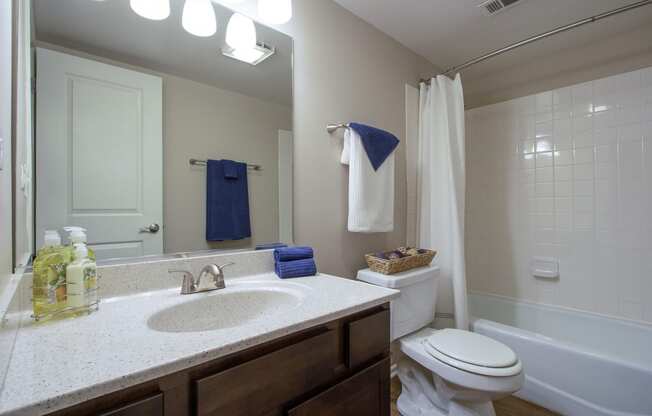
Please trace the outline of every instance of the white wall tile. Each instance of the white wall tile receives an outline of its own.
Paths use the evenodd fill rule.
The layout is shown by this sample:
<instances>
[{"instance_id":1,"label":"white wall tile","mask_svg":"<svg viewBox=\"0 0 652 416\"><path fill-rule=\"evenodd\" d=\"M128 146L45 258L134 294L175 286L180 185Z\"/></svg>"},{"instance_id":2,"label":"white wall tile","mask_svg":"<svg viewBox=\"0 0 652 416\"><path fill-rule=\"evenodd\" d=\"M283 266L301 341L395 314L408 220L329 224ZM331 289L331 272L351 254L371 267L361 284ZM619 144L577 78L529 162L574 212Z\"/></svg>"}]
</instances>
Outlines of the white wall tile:
<instances>
[{"instance_id":1,"label":"white wall tile","mask_svg":"<svg viewBox=\"0 0 652 416\"><path fill-rule=\"evenodd\" d=\"M513 100L502 104L473 110L475 116L466 120L472 126L467 134L467 151L478 165L468 168L467 189L472 203L467 214L467 246L474 259L468 261L469 286L476 290L517 297L527 300L584 309L629 319L652 321L652 261L649 254L652 250L652 86L652 67L646 69ZM551 256L559 259L562 276L558 282L540 282L529 275L528 264L533 256ZM481 115L492 113L491 124Z\"/></svg>"},{"instance_id":2,"label":"white wall tile","mask_svg":"<svg viewBox=\"0 0 652 416\"><path fill-rule=\"evenodd\" d=\"M593 147L585 147L581 148L576 148L574 154L574 160L576 164L582 164L593 163L594 159L594 151Z\"/></svg>"},{"instance_id":3,"label":"white wall tile","mask_svg":"<svg viewBox=\"0 0 652 416\"><path fill-rule=\"evenodd\" d=\"M544 167L549 167L553 166L553 152L549 151L550 152L545 152L537 153L536 156L536 166L537 168Z\"/></svg>"},{"instance_id":4,"label":"white wall tile","mask_svg":"<svg viewBox=\"0 0 652 416\"><path fill-rule=\"evenodd\" d=\"M572 151L570 151L566 157L569 159L564 159L570 162L567 166L562 163L558 164L555 161L555 181L568 181L572 180L573 168L570 164L572 161Z\"/></svg>"}]
</instances>

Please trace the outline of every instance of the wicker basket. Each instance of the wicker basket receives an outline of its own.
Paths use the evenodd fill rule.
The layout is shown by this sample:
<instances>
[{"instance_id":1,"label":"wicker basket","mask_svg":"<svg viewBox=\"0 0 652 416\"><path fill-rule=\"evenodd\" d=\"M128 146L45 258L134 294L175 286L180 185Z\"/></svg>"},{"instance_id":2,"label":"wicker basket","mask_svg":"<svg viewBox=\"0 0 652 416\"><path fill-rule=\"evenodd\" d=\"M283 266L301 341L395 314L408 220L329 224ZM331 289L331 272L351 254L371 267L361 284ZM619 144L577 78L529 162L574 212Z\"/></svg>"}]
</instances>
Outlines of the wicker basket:
<instances>
[{"instance_id":1,"label":"wicker basket","mask_svg":"<svg viewBox=\"0 0 652 416\"><path fill-rule=\"evenodd\" d=\"M375 272L381 273L386 275L390 275L416 268L430 265L430 264L437 253L431 250L421 250L420 254L411 255L395 259L385 259L377 257L375 254L366 254L365 257L367 263L370 269ZM403 248L399 248L398 251L402 251Z\"/></svg>"}]
</instances>

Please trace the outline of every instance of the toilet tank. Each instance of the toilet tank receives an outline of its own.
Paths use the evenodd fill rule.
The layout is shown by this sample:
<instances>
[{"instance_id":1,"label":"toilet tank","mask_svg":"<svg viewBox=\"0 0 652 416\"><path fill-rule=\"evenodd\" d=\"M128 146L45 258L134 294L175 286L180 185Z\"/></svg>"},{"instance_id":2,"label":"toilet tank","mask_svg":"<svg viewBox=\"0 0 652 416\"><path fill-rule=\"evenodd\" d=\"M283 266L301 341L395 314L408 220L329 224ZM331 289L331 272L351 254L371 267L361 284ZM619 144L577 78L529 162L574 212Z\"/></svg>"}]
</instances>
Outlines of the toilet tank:
<instances>
[{"instance_id":1,"label":"toilet tank","mask_svg":"<svg viewBox=\"0 0 652 416\"><path fill-rule=\"evenodd\" d=\"M369 269L360 270L357 275L357 279L374 285L400 290L400 296L390 303L391 315L391 337L393 341L405 335L418 330L427 326L434 320L437 295L437 285L439 273L439 266L429 266L415 269L392 275L386 275L374 272Z\"/></svg>"}]
</instances>

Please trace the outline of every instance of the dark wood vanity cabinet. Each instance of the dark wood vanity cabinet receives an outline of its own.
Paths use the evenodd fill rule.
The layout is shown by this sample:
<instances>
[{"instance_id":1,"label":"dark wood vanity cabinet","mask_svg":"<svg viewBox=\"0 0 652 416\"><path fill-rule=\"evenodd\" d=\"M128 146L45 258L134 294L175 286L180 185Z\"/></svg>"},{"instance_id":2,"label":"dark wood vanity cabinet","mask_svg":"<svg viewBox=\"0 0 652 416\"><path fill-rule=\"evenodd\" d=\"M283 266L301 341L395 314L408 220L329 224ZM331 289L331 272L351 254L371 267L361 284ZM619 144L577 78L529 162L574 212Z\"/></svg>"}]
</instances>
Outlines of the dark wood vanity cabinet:
<instances>
[{"instance_id":1,"label":"dark wood vanity cabinet","mask_svg":"<svg viewBox=\"0 0 652 416\"><path fill-rule=\"evenodd\" d=\"M54 416L100 415L105 416L345 416L390 416L390 360L389 356L390 326L388 305L383 305L228 356L185 370L54 413Z\"/></svg>"}]
</instances>

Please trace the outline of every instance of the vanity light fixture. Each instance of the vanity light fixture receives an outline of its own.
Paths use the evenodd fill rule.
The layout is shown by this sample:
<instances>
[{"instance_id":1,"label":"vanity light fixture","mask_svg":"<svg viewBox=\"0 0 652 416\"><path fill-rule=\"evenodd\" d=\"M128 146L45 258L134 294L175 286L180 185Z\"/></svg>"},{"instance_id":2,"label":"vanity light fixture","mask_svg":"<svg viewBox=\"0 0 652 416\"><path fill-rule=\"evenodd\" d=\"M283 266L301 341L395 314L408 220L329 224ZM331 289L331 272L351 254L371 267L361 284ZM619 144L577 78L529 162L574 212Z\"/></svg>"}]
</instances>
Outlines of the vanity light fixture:
<instances>
[{"instance_id":1,"label":"vanity light fixture","mask_svg":"<svg viewBox=\"0 0 652 416\"><path fill-rule=\"evenodd\" d=\"M256 29L253 20L239 13L234 13L231 17L228 24L226 34L226 38L225 40L227 45L236 50L252 50L256 45Z\"/></svg>"},{"instance_id":2,"label":"vanity light fixture","mask_svg":"<svg viewBox=\"0 0 652 416\"><path fill-rule=\"evenodd\" d=\"M170 0L130 0L130 5L133 11L143 17L152 20L163 20L170 16Z\"/></svg>"},{"instance_id":3,"label":"vanity light fixture","mask_svg":"<svg viewBox=\"0 0 652 416\"><path fill-rule=\"evenodd\" d=\"M258 15L265 23L272 24L283 24L288 22L292 17L292 0L258 0Z\"/></svg>"},{"instance_id":4,"label":"vanity light fixture","mask_svg":"<svg viewBox=\"0 0 652 416\"><path fill-rule=\"evenodd\" d=\"M211 0L186 0L184 5L182 19L182 25L185 30L191 34L200 37L209 37L214 35L217 30L217 25L215 13Z\"/></svg>"},{"instance_id":5,"label":"vanity light fixture","mask_svg":"<svg viewBox=\"0 0 652 416\"><path fill-rule=\"evenodd\" d=\"M253 48L236 49L232 48L227 45L222 50L223 55L236 60L255 66L259 64L275 54L276 49L260 42L258 42Z\"/></svg>"}]
</instances>

